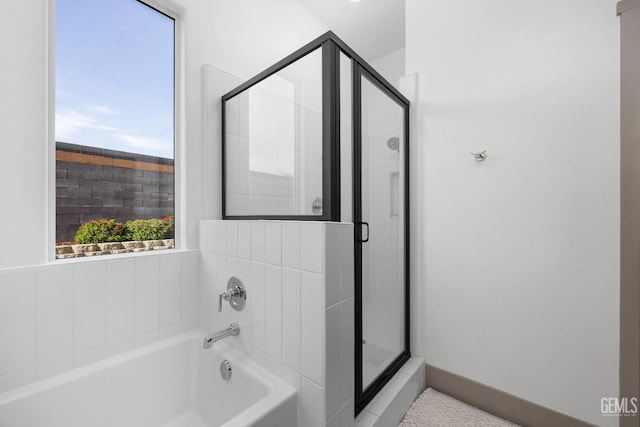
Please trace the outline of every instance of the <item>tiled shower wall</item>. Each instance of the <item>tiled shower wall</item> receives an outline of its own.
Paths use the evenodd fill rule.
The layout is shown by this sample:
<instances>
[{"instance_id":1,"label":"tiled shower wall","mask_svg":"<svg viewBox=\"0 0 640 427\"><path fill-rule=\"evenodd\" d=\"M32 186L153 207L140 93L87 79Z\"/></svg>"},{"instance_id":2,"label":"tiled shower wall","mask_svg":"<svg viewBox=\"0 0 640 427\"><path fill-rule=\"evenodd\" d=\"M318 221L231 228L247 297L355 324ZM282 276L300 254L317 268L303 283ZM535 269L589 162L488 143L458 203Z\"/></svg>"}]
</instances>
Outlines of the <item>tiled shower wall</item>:
<instances>
[{"instance_id":1,"label":"tiled shower wall","mask_svg":"<svg viewBox=\"0 0 640 427\"><path fill-rule=\"evenodd\" d=\"M202 296L201 301L201 325L207 332L227 327L232 322L237 322L241 329L240 335L228 342L298 390L298 425L307 427L322 426L342 427L353 426L354 346L353 225L344 223L257 221L227 221L213 220L200 222ZM225 301L221 313L217 312L218 295L226 289L226 284L230 276L240 277L247 289L247 304L241 312L234 311Z\"/></svg>"},{"instance_id":2,"label":"tiled shower wall","mask_svg":"<svg viewBox=\"0 0 640 427\"><path fill-rule=\"evenodd\" d=\"M171 252L159 254L154 253L123 257L114 256L106 260L84 260L71 263L60 262L42 267L0 271L0 393L26 384L71 370L96 361L199 327L199 255L197 251Z\"/></svg>"}]
</instances>

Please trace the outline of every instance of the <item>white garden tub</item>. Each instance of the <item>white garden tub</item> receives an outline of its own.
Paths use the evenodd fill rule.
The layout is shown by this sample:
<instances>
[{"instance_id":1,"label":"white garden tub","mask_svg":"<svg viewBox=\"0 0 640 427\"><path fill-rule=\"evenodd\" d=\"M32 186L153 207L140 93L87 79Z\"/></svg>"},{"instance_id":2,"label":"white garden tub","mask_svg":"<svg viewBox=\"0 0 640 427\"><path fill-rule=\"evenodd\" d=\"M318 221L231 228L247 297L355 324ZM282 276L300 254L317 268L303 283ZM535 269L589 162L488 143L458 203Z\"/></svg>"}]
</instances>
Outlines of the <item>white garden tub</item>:
<instances>
[{"instance_id":1,"label":"white garden tub","mask_svg":"<svg viewBox=\"0 0 640 427\"><path fill-rule=\"evenodd\" d=\"M216 426L233 427L250 426L287 427L296 425L296 391L224 342L218 342L210 349L204 350L202 346L204 332L197 330L48 379L0 395L0 427L212 427ZM228 381L222 380L219 367L224 358L232 364L232 376Z\"/></svg>"}]
</instances>

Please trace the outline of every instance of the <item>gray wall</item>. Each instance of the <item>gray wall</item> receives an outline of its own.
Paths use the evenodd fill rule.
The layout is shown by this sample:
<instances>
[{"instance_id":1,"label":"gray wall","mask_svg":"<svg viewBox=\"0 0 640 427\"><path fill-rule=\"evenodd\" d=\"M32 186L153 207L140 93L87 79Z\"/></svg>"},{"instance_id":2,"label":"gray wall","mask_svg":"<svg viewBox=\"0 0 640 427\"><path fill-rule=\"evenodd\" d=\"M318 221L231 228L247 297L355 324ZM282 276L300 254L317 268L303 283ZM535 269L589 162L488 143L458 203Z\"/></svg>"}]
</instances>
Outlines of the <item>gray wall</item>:
<instances>
[{"instance_id":1,"label":"gray wall","mask_svg":"<svg viewBox=\"0 0 640 427\"><path fill-rule=\"evenodd\" d=\"M72 241L79 226L85 222L102 218L112 218L122 222L134 219L160 218L174 214L174 172L153 171L136 168L134 162L167 166L172 169L174 160L57 142L57 159L63 156L72 160L56 160L56 242ZM109 159L123 160L127 167L111 166L99 163L109 163ZM68 155L64 153L75 153L79 156ZM85 162L93 159L92 163Z\"/></svg>"}]
</instances>

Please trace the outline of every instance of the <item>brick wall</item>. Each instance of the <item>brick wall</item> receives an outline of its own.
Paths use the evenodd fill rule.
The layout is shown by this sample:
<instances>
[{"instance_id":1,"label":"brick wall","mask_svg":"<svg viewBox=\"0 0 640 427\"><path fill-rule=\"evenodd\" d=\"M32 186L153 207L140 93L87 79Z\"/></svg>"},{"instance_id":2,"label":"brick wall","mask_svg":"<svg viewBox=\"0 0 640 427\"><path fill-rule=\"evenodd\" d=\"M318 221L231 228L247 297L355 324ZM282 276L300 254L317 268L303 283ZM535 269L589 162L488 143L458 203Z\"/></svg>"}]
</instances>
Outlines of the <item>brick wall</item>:
<instances>
[{"instance_id":1,"label":"brick wall","mask_svg":"<svg viewBox=\"0 0 640 427\"><path fill-rule=\"evenodd\" d=\"M173 159L162 158L58 142L56 146L56 242L72 241L80 224L96 219L105 218L112 218L122 222L134 219L160 218L174 214L174 164Z\"/></svg>"}]
</instances>

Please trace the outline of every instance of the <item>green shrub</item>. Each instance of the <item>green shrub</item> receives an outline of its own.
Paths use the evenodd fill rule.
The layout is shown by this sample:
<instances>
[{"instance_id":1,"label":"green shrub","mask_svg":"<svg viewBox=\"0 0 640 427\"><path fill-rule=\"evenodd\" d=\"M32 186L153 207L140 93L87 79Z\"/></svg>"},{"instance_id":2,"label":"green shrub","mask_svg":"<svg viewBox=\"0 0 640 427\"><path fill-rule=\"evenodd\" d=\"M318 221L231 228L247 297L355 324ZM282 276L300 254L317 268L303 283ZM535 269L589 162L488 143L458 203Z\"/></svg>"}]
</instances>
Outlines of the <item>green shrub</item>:
<instances>
[{"instance_id":1,"label":"green shrub","mask_svg":"<svg viewBox=\"0 0 640 427\"><path fill-rule=\"evenodd\" d=\"M74 238L76 243L81 244L86 244L108 242L119 242L124 240L124 225L112 219L99 219L82 224L77 231Z\"/></svg>"},{"instance_id":2,"label":"green shrub","mask_svg":"<svg viewBox=\"0 0 640 427\"><path fill-rule=\"evenodd\" d=\"M174 215L170 215L162 219L162 220L165 224L165 232L163 238L166 239L173 239L175 236L175 220Z\"/></svg>"},{"instance_id":3,"label":"green shrub","mask_svg":"<svg viewBox=\"0 0 640 427\"><path fill-rule=\"evenodd\" d=\"M156 240L163 239L167 230L167 223L159 219L151 219L145 220L140 219L129 221L124 224L126 240L140 241L145 240Z\"/></svg>"},{"instance_id":4,"label":"green shrub","mask_svg":"<svg viewBox=\"0 0 640 427\"><path fill-rule=\"evenodd\" d=\"M162 219L150 219L146 220L140 219L127 221L124 225L112 219L100 219L82 224L76 233L75 238L75 242L79 244L84 244L110 242L151 240L168 239L174 238L175 232L175 220L173 214Z\"/></svg>"}]
</instances>

